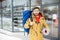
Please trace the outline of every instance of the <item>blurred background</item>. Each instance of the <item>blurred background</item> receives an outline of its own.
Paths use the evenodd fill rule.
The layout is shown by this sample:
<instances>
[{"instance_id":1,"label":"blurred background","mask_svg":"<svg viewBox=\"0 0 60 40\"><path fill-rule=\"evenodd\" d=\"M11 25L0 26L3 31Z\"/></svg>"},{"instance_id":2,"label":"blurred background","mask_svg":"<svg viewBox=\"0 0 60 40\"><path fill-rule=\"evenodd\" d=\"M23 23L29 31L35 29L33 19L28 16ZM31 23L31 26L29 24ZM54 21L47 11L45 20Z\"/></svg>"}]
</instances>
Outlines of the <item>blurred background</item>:
<instances>
[{"instance_id":1,"label":"blurred background","mask_svg":"<svg viewBox=\"0 0 60 40\"><path fill-rule=\"evenodd\" d=\"M59 3L60 5L59 0L0 0L0 31L1 29L0 33L3 33L9 35L12 34L10 35L14 37L21 38L22 39L24 35L24 29L22 21L23 23L23 11L26 10L32 10L32 8L38 6L36 7L40 7L41 10L39 11L43 12L44 16L46 20L46 22L48 25L50 29L50 34L47 36L43 35L45 39L46 40L46 39L49 40L58 40L58 21L59 7ZM3 31L2 32L2 30L3 30ZM9 33L10 33L11 34L9 34Z\"/></svg>"}]
</instances>

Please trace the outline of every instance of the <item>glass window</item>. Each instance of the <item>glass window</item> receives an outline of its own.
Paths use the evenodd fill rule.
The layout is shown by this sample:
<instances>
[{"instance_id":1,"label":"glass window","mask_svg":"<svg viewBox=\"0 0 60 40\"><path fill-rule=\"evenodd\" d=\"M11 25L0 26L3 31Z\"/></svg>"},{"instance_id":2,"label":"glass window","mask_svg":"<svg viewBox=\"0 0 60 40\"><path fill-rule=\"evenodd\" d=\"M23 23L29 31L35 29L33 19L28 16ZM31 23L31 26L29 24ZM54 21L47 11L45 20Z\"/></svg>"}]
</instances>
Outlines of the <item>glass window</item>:
<instances>
[{"instance_id":1,"label":"glass window","mask_svg":"<svg viewBox=\"0 0 60 40\"><path fill-rule=\"evenodd\" d=\"M12 21L11 10L11 0L6 0L2 2L2 8L3 6L2 13L3 11L2 16L3 16L2 19L3 23L2 26L3 24L3 29L7 30L12 31Z\"/></svg>"},{"instance_id":2,"label":"glass window","mask_svg":"<svg viewBox=\"0 0 60 40\"><path fill-rule=\"evenodd\" d=\"M14 23L13 21L14 31L24 31L23 26L23 22L22 24L23 20L23 11L28 9L27 4L28 1L24 0L13 0L13 19Z\"/></svg>"},{"instance_id":3,"label":"glass window","mask_svg":"<svg viewBox=\"0 0 60 40\"><path fill-rule=\"evenodd\" d=\"M44 16L48 25L50 29L50 34L48 36L44 36L44 38L47 38L53 40L58 40L58 11L59 13L58 8L59 10L57 2L58 4L59 2L59 0L42 0L43 10Z\"/></svg>"},{"instance_id":4,"label":"glass window","mask_svg":"<svg viewBox=\"0 0 60 40\"><path fill-rule=\"evenodd\" d=\"M53 38L53 40L58 38L58 6L47 6L43 8L43 10L44 16L48 25L50 29L50 34L48 36L44 36L45 38L50 39L52 40Z\"/></svg>"},{"instance_id":5,"label":"glass window","mask_svg":"<svg viewBox=\"0 0 60 40\"><path fill-rule=\"evenodd\" d=\"M42 0L42 4L47 4L56 3L60 1L58 0Z\"/></svg>"}]
</instances>

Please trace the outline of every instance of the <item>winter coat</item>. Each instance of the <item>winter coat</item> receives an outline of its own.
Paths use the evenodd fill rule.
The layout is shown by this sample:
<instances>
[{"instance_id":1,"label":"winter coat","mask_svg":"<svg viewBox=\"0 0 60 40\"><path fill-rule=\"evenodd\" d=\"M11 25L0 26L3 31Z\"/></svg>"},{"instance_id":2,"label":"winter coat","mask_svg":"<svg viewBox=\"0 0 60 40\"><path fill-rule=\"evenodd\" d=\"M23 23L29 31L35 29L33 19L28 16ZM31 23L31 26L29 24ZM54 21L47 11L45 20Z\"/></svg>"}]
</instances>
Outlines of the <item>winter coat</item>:
<instances>
[{"instance_id":1,"label":"winter coat","mask_svg":"<svg viewBox=\"0 0 60 40\"><path fill-rule=\"evenodd\" d=\"M47 25L44 17L42 16L40 19L39 23L36 23L36 21L33 13L32 16L33 21L31 26L30 24L31 20L30 17L26 22L24 26L24 28L29 28L29 36L30 40L44 40L43 37L42 30L43 26L44 28L48 28L48 25Z\"/></svg>"}]
</instances>

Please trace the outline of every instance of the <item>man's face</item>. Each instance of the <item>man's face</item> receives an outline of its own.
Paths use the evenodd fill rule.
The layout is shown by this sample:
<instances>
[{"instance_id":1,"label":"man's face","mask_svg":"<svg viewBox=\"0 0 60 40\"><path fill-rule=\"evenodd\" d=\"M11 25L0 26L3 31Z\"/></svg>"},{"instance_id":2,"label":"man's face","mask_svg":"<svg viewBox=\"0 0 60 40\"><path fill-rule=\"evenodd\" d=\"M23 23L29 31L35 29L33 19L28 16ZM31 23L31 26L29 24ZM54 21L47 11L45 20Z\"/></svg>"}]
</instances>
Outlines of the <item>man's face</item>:
<instances>
[{"instance_id":1,"label":"man's face","mask_svg":"<svg viewBox=\"0 0 60 40\"><path fill-rule=\"evenodd\" d=\"M33 11L34 15L38 15L40 11L38 10L40 9L34 9Z\"/></svg>"}]
</instances>

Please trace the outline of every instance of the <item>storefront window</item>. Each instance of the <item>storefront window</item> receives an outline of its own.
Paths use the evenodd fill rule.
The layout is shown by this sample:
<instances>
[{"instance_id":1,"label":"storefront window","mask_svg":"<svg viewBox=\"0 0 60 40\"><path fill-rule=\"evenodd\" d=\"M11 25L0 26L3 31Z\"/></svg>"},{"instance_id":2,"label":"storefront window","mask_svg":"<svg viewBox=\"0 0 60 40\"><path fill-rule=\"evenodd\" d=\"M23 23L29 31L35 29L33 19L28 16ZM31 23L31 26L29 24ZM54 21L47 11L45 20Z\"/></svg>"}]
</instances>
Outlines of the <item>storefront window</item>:
<instances>
[{"instance_id":1,"label":"storefront window","mask_svg":"<svg viewBox=\"0 0 60 40\"><path fill-rule=\"evenodd\" d=\"M14 31L24 31L23 27L24 29L23 24L23 22L22 24L23 20L23 11L28 9L27 5L28 1L24 0L13 0L13 21Z\"/></svg>"},{"instance_id":2,"label":"storefront window","mask_svg":"<svg viewBox=\"0 0 60 40\"><path fill-rule=\"evenodd\" d=\"M13 0L13 3L12 0L6 0L2 2L2 9L3 7L2 12L2 16L1 14L2 18L2 22L1 20L2 24L2 28L6 30L13 31L24 31L23 28L23 22L22 24L23 18L23 11L28 9L28 11L30 7L29 4L29 0ZM12 8L12 2L13 4L13 11ZM12 14L12 12L13 12L13 13Z\"/></svg>"},{"instance_id":3,"label":"storefront window","mask_svg":"<svg viewBox=\"0 0 60 40\"><path fill-rule=\"evenodd\" d=\"M58 12L58 6L59 0L42 0L42 3L43 7L42 5L43 9L44 16L48 25L50 29L50 34L47 36L45 36L43 37L49 39L54 40L58 40L58 14L59 10Z\"/></svg>"},{"instance_id":4,"label":"storefront window","mask_svg":"<svg viewBox=\"0 0 60 40\"><path fill-rule=\"evenodd\" d=\"M46 4L58 3L60 1L58 0L42 0L42 3L43 5Z\"/></svg>"},{"instance_id":5,"label":"storefront window","mask_svg":"<svg viewBox=\"0 0 60 40\"><path fill-rule=\"evenodd\" d=\"M6 0L2 2L2 9L3 7L2 12L2 20L3 24L1 25L3 25L3 29L7 30L12 31L12 22L11 11L11 0Z\"/></svg>"},{"instance_id":6,"label":"storefront window","mask_svg":"<svg viewBox=\"0 0 60 40\"><path fill-rule=\"evenodd\" d=\"M43 14L44 12L44 16L48 25L50 29L50 35L47 36L49 37L45 36L45 38L48 38L52 40L53 39L57 39L58 37L58 6L46 6L45 8L44 6Z\"/></svg>"}]
</instances>

